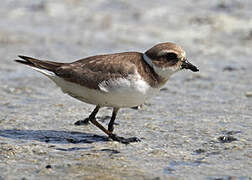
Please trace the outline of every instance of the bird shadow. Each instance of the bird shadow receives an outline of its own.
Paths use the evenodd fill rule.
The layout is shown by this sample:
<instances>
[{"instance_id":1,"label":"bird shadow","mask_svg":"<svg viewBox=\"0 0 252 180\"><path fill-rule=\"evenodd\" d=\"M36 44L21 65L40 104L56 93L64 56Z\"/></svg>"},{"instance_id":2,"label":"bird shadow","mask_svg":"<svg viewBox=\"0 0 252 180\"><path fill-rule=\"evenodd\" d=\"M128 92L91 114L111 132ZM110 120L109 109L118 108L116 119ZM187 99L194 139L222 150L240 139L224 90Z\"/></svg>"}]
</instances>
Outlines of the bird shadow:
<instances>
[{"instance_id":1,"label":"bird shadow","mask_svg":"<svg viewBox=\"0 0 252 180\"><path fill-rule=\"evenodd\" d=\"M58 144L75 144L84 143L91 144L89 143L108 141L108 138L105 136L101 136L89 133L72 131L66 131L46 130L29 130L9 129L3 129L1 130L0 131L0 136L3 137L14 139L23 140L32 140L49 143Z\"/></svg>"}]
</instances>

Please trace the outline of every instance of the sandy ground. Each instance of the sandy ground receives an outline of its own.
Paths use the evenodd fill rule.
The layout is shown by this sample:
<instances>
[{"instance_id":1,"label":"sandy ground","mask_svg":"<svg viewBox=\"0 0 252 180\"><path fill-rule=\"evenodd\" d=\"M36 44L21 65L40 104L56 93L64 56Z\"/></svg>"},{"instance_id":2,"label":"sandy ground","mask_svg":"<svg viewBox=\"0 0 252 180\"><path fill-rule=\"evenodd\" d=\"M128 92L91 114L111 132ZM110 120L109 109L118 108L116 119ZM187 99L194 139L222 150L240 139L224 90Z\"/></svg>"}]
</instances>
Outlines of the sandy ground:
<instances>
[{"instance_id":1,"label":"sandy ground","mask_svg":"<svg viewBox=\"0 0 252 180\"><path fill-rule=\"evenodd\" d=\"M252 178L252 62L252 1L216 0L207 1L193 0L164 1L158 0L153 1L103 0L85 1L75 0L2 0L0 8L0 135L0 179L172 179L239 179L246 180ZM188 59L200 68L199 74L185 71L173 76L159 95L147 102L142 110L122 109L119 114L115 130L117 134L128 137L135 136L141 138L142 142L126 145L109 141L102 132L92 125L75 127L74 122L85 118L92 111L93 106L82 103L62 93L56 85L40 74L12 61L20 54L58 61L69 62L89 55L127 51L144 51L157 43L171 41L180 44L187 52ZM104 108L98 115L98 120L106 126L111 112L110 108Z\"/></svg>"}]
</instances>

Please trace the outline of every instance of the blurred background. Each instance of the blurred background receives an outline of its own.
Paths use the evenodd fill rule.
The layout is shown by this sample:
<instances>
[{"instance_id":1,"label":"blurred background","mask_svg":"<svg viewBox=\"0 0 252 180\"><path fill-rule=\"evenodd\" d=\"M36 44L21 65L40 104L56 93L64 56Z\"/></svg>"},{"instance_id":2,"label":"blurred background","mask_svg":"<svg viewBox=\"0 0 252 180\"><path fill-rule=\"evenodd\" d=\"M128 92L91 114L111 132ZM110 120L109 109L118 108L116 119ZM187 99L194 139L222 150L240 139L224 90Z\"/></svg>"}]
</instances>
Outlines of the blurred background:
<instances>
[{"instance_id":1,"label":"blurred background","mask_svg":"<svg viewBox=\"0 0 252 180\"><path fill-rule=\"evenodd\" d=\"M35 178L55 178L63 179L87 177L91 178L118 179L129 178L134 179L165 179L169 177L176 178L202 179L227 178L248 179L252 177L251 151L252 143L251 121L252 117L252 4L252 0L218 0L204 1L198 0L156 1L124 0L18 0L2 0L0 8L0 162L0 179ZM184 71L173 76L158 96L147 102L142 110L123 109L117 120L119 124L115 129L117 133L126 136L140 136L142 142L132 146L126 146L86 135L80 132L103 135L94 127L77 127L72 124L91 113L93 107L68 97L44 76L12 61L19 55L24 55L57 61L69 62L91 55L129 51L138 51L143 52L159 42L175 42L185 49L188 59L200 69L199 73ZM106 125L110 109L105 108L99 115L99 120ZM87 138L89 143L81 143L83 138Z\"/></svg>"},{"instance_id":2,"label":"blurred background","mask_svg":"<svg viewBox=\"0 0 252 180\"><path fill-rule=\"evenodd\" d=\"M248 0L239 1L229 0L224 0L202 1L198 0L167 2L161 0L144 2L140 1L110 0L112 1L98 0L93 1L69 0L38 0L34 1L30 0L3 0L0 11L1 15L1 51L7 56L12 58L13 54L7 49L11 49L16 53L22 53L62 60L74 59L93 54L115 52L126 50L136 50L143 51L155 44L161 42L172 41L182 45L187 50L188 54L194 57L194 54L205 56L216 55L218 50L223 54L236 52L242 55L249 52L251 44L251 2ZM244 49L241 53L239 49Z\"/></svg>"}]
</instances>

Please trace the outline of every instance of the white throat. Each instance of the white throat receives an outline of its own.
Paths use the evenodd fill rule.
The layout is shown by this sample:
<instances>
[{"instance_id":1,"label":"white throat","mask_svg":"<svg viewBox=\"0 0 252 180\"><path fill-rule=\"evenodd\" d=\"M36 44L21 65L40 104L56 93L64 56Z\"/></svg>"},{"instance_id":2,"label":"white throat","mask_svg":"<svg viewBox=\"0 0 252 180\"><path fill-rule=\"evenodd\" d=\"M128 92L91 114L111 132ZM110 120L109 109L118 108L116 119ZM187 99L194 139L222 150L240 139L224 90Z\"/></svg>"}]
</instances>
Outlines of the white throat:
<instances>
[{"instance_id":1,"label":"white throat","mask_svg":"<svg viewBox=\"0 0 252 180\"><path fill-rule=\"evenodd\" d=\"M151 59L144 53L143 56L144 61L153 68L156 73L160 76L166 79L167 80L169 79L171 75L178 71L178 69L174 67L170 67L164 68L158 67L153 64Z\"/></svg>"}]
</instances>

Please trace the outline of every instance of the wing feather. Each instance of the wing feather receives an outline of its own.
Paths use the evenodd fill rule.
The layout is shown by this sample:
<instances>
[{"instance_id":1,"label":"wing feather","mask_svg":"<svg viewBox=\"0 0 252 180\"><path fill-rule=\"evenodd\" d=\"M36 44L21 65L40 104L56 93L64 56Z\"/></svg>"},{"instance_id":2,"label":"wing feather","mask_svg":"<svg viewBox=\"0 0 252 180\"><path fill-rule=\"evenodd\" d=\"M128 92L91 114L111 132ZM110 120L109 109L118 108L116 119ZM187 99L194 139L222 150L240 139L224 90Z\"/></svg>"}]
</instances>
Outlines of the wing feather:
<instances>
[{"instance_id":1,"label":"wing feather","mask_svg":"<svg viewBox=\"0 0 252 180\"><path fill-rule=\"evenodd\" d=\"M122 78L125 79L130 75L136 74L136 66L135 62L136 58L141 58L141 54L132 52L133 53L122 53L106 55L95 56L87 58L71 63L63 65L55 70L55 74L60 77L68 81L80 84L89 88L94 89L100 89L101 91L99 84Z\"/></svg>"}]
</instances>

